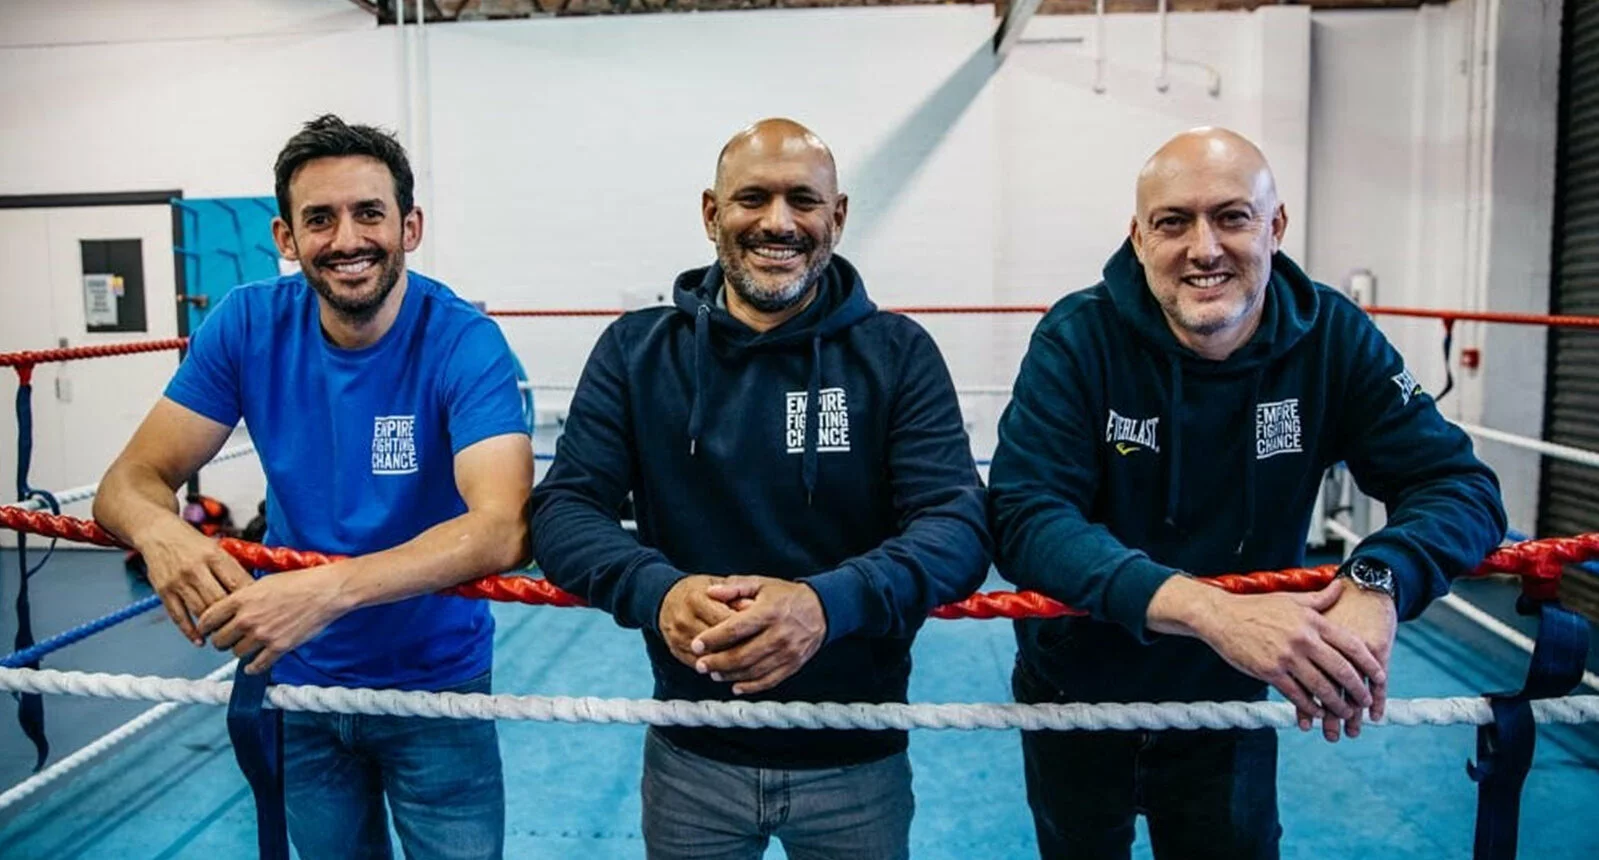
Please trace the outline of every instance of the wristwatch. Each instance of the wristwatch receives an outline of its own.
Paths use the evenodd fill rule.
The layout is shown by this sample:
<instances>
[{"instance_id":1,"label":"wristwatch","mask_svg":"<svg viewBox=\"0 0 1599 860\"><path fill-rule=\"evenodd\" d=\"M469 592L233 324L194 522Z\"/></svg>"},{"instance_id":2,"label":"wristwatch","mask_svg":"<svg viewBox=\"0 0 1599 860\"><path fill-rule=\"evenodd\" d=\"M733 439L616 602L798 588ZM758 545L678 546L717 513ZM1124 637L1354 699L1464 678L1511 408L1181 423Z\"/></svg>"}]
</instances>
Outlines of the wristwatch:
<instances>
[{"instance_id":1,"label":"wristwatch","mask_svg":"<svg viewBox=\"0 0 1599 860\"><path fill-rule=\"evenodd\" d=\"M1397 587L1395 578L1389 566L1377 560L1356 556L1348 559L1338 569L1335 576L1348 579L1361 590L1380 592L1397 601Z\"/></svg>"}]
</instances>

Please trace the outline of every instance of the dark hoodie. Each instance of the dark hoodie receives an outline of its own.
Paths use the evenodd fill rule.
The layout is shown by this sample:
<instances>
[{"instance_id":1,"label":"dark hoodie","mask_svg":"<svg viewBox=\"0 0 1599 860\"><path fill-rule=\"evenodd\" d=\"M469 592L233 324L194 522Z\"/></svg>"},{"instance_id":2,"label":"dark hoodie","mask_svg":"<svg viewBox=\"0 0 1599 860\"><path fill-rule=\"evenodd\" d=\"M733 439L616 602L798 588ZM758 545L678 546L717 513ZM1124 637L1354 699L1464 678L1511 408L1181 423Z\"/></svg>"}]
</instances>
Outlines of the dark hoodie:
<instances>
[{"instance_id":1,"label":"dark hoodie","mask_svg":"<svg viewBox=\"0 0 1599 860\"><path fill-rule=\"evenodd\" d=\"M1248 343L1222 362L1206 360L1179 344L1171 332L1128 243L1105 265L1103 283L1060 300L1037 326L1002 422L991 472L990 502L999 570L1008 580L1089 611L1091 618L1017 622L1023 668L1076 701L1249 699L1264 696L1264 684L1234 670L1198 639L1154 634L1144 624L1153 593L1177 570L1200 576L1301 566L1313 508L1327 467L1344 460L1364 491L1388 506L1388 523L1354 551L1390 565L1397 577L1400 619L1411 619L1502 540L1506 522L1494 474L1474 456L1469 437L1442 417L1388 342L1360 309L1329 287L1313 283L1287 256L1275 254L1260 327Z\"/></svg>"},{"instance_id":2,"label":"dark hoodie","mask_svg":"<svg viewBox=\"0 0 1599 860\"><path fill-rule=\"evenodd\" d=\"M911 640L932 607L967 596L984 578L990 556L983 497L950 375L932 338L909 318L876 310L853 267L835 255L811 306L766 334L754 332L716 305L724 274L719 266L686 272L675 281L675 307L630 312L607 328L588 359L549 473L534 491L534 555L549 580L611 613L622 626L642 627L660 699L730 700L732 686L700 675L671 655L656 628L661 601L673 584L688 574L755 574L805 582L817 592L829 623L825 644L798 673L753 700L867 702L905 702ZM736 764L785 768L829 767L874 760L906 748L904 732L743 730L663 728L670 741L697 754ZM619 528L616 513L631 490L636 508L638 539Z\"/></svg>"}]
</instances>

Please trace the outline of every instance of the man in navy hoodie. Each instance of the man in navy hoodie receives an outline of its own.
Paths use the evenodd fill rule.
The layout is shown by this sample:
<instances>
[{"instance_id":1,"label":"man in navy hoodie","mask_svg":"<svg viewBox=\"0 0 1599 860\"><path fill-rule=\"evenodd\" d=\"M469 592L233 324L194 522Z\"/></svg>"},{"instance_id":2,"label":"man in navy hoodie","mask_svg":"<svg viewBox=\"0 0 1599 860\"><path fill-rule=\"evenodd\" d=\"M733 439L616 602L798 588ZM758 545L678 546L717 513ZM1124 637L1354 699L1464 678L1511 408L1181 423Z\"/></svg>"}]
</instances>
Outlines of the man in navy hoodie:
<instances>
[{"instance_id":1,"label":"man in navy hoodie","mask_svg":"<svg viewBox=\"0 0 1599 860\"><path fill-rule=\"evenodd\" d=\"M789 120L764 120L734 135L718 158L715 187L702 195L703 220L719 262L677 277L674 306L625 314L605 331L586 363L550 473L534 492L534 554L548 579L643 632L660 699L905 702L912 639L932 607L966 596L981 582L990 560L983 496L950 377L936 345L919 325L874 307L855 268L832 252L848 214L831 153L815 135ZM905 732L661 728L649 731L644 752L643 829L650 858L758 858L774 834L794 857L905 858L913 806ZM638 538L621 529L616 512L631 491L636 509Z\"/></svg>"},{"instance_id":2,"label":"man in navy hoodie","mask_svg":"<svg viewBox=\"0 0 1599 860\"><path fill-rule=\"evenodd\" d=\"M1152 157L1140 175L1130 238L1106 265L1102 283L1057 302L1036 329L1000 427L989 496L998 565L1005 578L1088 611L1089 618L1018 621L1019 656L1012 684L1019 702L1255 701L1273 686L1298 707L1302 730L1320 717L1327 740L1358 733L1363 712L1381 718L1396 622L1414 617L1503 539L1505 521L1495 475L1474 456L1466 434L1442 418L1395 351L1356 305L1308 277L1277 248L1288 223L1265 159L1252 143L1229 131L1204 128L1175 137ZM1275 731L1023 733L1027 787L1043 857L1127 858L1138 812L1146 814L1158 857L1274 858L1278 856ZM1327 466L1346 462L1362 489L1388 506L1387 525L1358 545L1331 586L1312 594L1232 595L1194 578L1301 565L1313 507Z\"/></svg>"}]
</instances>

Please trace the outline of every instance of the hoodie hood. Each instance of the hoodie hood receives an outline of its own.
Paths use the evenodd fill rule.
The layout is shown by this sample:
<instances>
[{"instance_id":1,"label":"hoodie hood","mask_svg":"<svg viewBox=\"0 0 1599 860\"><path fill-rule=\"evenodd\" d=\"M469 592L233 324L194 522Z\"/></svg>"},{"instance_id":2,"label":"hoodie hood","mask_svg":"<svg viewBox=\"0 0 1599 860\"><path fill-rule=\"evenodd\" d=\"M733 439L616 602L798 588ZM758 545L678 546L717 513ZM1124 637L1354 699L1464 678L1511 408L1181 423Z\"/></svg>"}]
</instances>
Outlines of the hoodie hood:
<instances>
[{"instance_id":1,"label":"hoodie hood","mask_svg":"<svg viewBox=\"0 0 1599 860\"><path fill-rule=\"evenodd\" d=\"M810 366L806 412L810 417L818 415L822 342L847 329L877 312L855 267L836 253L818 279L816 298L799 314L766 333L754 331L718 305L717 297L725 282L725 272L720 263L680 274L674 284L674 303L681 314L689 315L695 336L694 389L688 428L690 455L696 454L704 428L703 400L710 376L713 349L733 352L810 348ZM818 420L807 421L802 473L808 504L813 497L816 483Z\"/></svg>"},{"instance_id":2,"label":"hoodie hood","mask_svg":"<svg viewBox=\"0 0 1599 860\"><path fill-rule=\"evenodd\" d=\"M700 313L706 313L718 344L737 349L757 349L781 347L818 336L828 338L864 319L876 310L856 269L844 258L835 254L818 279L818 294L811 304L793 318L765 333L755 332L718 305L717 297L724 285L725 272L720 263L687 271L675 278L673 294L675 306L683 313L698 320Z\"/></svg>"},{"instance_id":3,"label":"hoodie hood","mask_svg":"<svg viewBox=\"0 0 1599 860\"><path fill-rule=\"evenodd\" d=\"M1184 379L1185 374L1230 375L1247 374L1251 413L1258 403L1261 383L1267 366L1293 348L1311 330L1319 310L1319 297L1314 282L1281 251L1273 255L1259 328L1246 344L1222 361L1207 360L1181 344L1173 334L1160 307L1151 292L1144 267L1137 258L1130 240L1126 240L1103 268L1104 283L1116 311L1142 341L1167 358L1171 384L1170 453L1165 521L1168 526L1182 530L1177 514L1182 493L1182 426ZM1242 466L1245 524L1254 522L1256 458L1248 456ZM1247 524L1236 545L1235 554L1241 554L1254 535Z\"/></svg>"},{"instance_id":4,"label":"hoodie hood","mask_svg":"<svg viewBox=\"0 0 1599 860\"><path fill-rule=\"evenodd\" d=\"M1311 329L1319 309L1319 298L1314 283L1293 261L1280 252L1274 253L1260 326L1249 342L1223 361L1207 361L1177 341L1150 289L1144 268L1137 258L1131 243L1128 239L1105 265L1102 272L1105 284L1117 312L1142 339L1162 353L1192 361L1195 369L1204 372L1237 372L1252 369L1279 357L1296 345Z\"/></svg>"}]
</instances>

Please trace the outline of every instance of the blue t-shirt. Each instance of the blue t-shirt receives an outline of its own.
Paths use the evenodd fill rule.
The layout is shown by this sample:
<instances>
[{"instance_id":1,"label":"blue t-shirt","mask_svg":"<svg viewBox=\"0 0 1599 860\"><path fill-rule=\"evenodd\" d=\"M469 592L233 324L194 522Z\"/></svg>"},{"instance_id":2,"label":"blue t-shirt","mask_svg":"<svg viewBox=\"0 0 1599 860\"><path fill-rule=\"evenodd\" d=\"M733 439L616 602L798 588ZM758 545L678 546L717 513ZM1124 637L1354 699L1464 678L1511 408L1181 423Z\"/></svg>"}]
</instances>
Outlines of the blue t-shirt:
<instances>
[{"instance_id":1,"label":"blue t-shirt","mask_svg":"<svg viewBox=\"0 0 1599 860\"><path fill-rule=\"evenodd\" d=\"M512 355L497 325L441 284L410 271L401 309L391 329L370 347L346 351L329 343L321 332L317 296L300 274L237 287L218 305L192 339L188 354L164 393L170 400L229 427L244 419L267 477L267 544L356 556L391 548L467 510L455 484L453 457L461 450L490 436L527 432L518 396ZM491 668L493 622L486 601L426 594L390 604L356 609L276 663L273 678L282 683L434 690L469 680Z\"/></svg>"}]
</instances>

